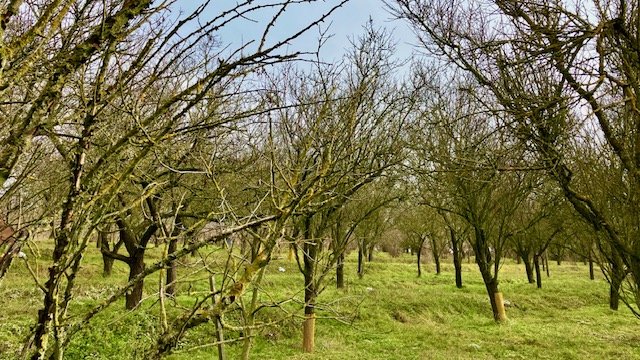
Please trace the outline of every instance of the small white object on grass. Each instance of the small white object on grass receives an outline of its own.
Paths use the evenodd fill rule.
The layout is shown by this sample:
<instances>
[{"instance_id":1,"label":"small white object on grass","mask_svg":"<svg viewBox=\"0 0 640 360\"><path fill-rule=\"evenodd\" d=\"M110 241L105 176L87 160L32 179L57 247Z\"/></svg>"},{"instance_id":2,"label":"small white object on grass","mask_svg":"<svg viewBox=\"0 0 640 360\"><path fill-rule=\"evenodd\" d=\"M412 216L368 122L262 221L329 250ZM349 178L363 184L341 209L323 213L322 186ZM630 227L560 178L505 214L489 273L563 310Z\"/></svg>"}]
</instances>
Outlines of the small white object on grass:
<instances>
[{"instance_id":1,"label":"small white object on grass","mask_svg":"<svg viewBox=\"0 0 640 360\"><path fill-rule=\"evenodd\" d=\"M368 287L365 289L369 292L375 291L374 290L374 288L370 287Z\"/></svg>"},{"instance_id":2,"label":"small white object on grass","mask_svg":"<svg viewBox=\"0 0 640 360\"><path fill-rule=\"evenodd\" d=\"M22 259L26 259L26 257L27 257L25 253L21 251L19 251L17 255L18 257Z\"/></svg>"},{"instance_id":3,"label":"small white object on grass","mask_svg":"<svg viewBox=\"0 0 640 360\"><path fill-rule=\"evenodd\" d=\"M481 346L477 344L473 343L469 344L469 347L474 349L476 350L480 350L481 348Z\"/></svg>"},{"instance_id":4,"label":"small white object on grass","mask_svg":"<svg viewBox=\"0 0 640 360\"><path fill-rule=\"evenodd\" d=\"M285 268L281 267L279 267L278 270L280 272L284 272L287 270Z\"/></svg>"}]
</instances>

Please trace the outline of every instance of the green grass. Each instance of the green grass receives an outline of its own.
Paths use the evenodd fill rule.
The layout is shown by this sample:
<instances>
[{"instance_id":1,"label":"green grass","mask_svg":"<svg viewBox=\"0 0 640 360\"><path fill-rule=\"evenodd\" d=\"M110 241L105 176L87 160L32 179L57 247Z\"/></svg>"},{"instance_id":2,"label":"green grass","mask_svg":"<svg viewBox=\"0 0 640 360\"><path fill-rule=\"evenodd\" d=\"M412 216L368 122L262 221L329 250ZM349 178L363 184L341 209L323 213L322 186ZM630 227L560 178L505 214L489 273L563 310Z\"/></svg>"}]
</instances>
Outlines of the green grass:
<instances>
[{"instance_id":1,"label":"green grass","mask_svg":"<svg viewBox=\"0 0 640 360\"><path fill-rule=\"evenodd\" d=\"M588 268L581 264L566 263L560 266L551 263L551 278L543 277L543 290L527 283L523 267L512 263L505 264L501 271L501 291L513 305L507 309L508 321L498 325L493 322L486 293L475 264L465 264L463 276L465 285L463 289L455 289L452 265L444 265L442 275L434 275L432 266L425 264L422 278L417 278L412 258L407 255L395 259L379 253L373 263L367 264L364 279L355 277L355 256L349 256L346 263L347 289L334 290L331 276L326 277L330 282L319 300L322 306L317 323L316 350L313 354L301 354L301 298L302 278L295 265L284 259L274 260L267 270L262 286L275 299L294 298L283 307L296 315L285 319L279 325L260 329L254 343L251 358L262 359L604 359L640 359L640 322L624 306L617 312L608 309L608 287L604 279L588 280ZM138 358L141 351L154 343L159 322L157 301L153 294L156 289L157 276L152 276L146 284L147 299L137 312L125 312L121 302L94 319L89 327L75 338L66 353L66 359L115 359ZM41 298L21 263L16 263L0 287L0 297L3 301L0 313L0 359L13 359L36 316ZM116 263L112 278L102 279L100 258L96 250L92 248L84 266L73 311L88 308L123 283L127 275L126 267ZM212 343L215 329L208 323L188 333L180 347L169 359L215 359L215 347L192 348ZM204 275L185 265L180 274L189 273L192 284L181 283L177 305L190 306L207 287ZM273 308L259 314L259 321L280 319L284 314ZM225 346L229 359L237 359L242 349L241 342ZM37 271L43 276L47 273L43 262ZM228 321L233 321L237 314L231 313ZM238 334L228 331L227 339ZM285 273L278 272L277 267L285 267ZM179 311L172 306L170 315Z\"/></svg>"}]
</instances>

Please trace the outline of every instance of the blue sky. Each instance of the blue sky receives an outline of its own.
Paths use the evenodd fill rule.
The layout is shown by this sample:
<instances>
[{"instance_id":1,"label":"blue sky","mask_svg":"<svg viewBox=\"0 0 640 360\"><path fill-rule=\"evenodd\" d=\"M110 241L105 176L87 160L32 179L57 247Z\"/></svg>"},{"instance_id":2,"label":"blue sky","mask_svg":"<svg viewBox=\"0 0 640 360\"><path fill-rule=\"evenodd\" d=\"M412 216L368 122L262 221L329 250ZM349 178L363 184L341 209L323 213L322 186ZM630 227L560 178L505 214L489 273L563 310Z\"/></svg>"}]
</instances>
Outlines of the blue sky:
<instances>
[{"instance_id":1,"label":"blue sky","mask_svg":"<svg viewBox=\"0 0 640 360\"><path fill-rule=\"evenodd\" d=\"M392 21L381 0L351 0L332 15L329 21L325 22L322 27L329 28L328 32L333 35L320 52L324 61L332 61L339 60L349 46L349 39L356 37L362 32L363 27L371 17L376 26L383 27L393 31L394 37L397 41L397 57L402 59L410 57L415 39L413 34L402 21ZM339 0L326 0L308 4L297 5L289 8L274 29L271 40L281 39L296 32L307 24L315 20L323 13L339 2ZM239 19L225 27L217 34L224 44L231 44L231 48L236 48L241 44L260 37L264 28L276 10L272 10L253 13L249 19ZM290 44L289 51L312 51L317 47L318 29L311 29L308 33ZM206 11L204 17L209 18L218 14L222 11L234 7L238 0L218 0L213 2ZM189 9L201 2L181 0L177 2L177 6ZM268 0L260 0L253 3L257 4L268 2Z\"/></svg>"}]
</instances>

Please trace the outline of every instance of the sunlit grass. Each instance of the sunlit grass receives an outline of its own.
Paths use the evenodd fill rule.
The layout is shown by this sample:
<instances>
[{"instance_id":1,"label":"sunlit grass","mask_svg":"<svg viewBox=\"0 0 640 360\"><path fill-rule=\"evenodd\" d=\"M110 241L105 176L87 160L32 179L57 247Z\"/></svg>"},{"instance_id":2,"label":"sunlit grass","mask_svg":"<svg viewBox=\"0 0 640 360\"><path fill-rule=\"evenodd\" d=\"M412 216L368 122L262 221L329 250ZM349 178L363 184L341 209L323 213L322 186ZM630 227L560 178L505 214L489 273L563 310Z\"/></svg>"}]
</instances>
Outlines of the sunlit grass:
<instances>
[{"instance_id":1,"label":"sunlit grass","mask_svg":"<svg viewBox=\"0 0 640 360\"><path fill-rule=\"evenodd\" d=\"M283 320L278 324L258 331L251 357L258 359L535 359L640 359L640 322L625 308L615 312L608 309L608 286L601 276L594 281L589 280L587 265L567 263L560 266L551 263L551 277L544 277L542 290L527 283L523 266L512 263L505 264L501 271L501 290L513 306L507 307L508 321L499 325L494 323L484 287L474 264L464 264L464 289L455 289L452 265L444 265L442 275L434 275L432 265L426 265L422 278L416 277L416 269L409 254L395 259L380 253L374 261L367 264L365 278L359 279L355 274L355 257L352 253L346 263L347 289L334 290L333 276L327 276L328 286L320 297L315 354L301 354L301 325L302 277L295 264L283 258L274 260L267 270L262 286L272 299L294 299L283 307L298 316L283 319L284 313L271 308L259 314L259 321ZM120 302L92 321L90 327L77 336L66 353L67 359L111 359L138 358L141 352L154 343L158 327L157 276L151 275L146 284L147 298L138 311L125 313ZM22 264L17 262L0 287L3 304L0 313L0 358L13 359L35 318L42 297ZM79 279L74 309L88 308L123 283L127 276L126 266L116 263L112 278L101 278L102 264L97 250L91 248L83 266L83 278ZM188 350L214 342L214 326L208 323L190 332L170 359L215 359L216 348L211 346ZM195 267L186 266L180 269L182 275L189 274L190 282L181 283L177 304L188 307L207 290L206 274L195 271ZM225 346L229 360L238 358L243 345L236 343ZM42 262L37 269L41 277L47 273ZM169 314L178 313L170 301ZM228 339L239 334L228 333ZM151 251L151 258L159 254ZM260 299L269 299L266 293Z\"/></svg>"}]
</instances>

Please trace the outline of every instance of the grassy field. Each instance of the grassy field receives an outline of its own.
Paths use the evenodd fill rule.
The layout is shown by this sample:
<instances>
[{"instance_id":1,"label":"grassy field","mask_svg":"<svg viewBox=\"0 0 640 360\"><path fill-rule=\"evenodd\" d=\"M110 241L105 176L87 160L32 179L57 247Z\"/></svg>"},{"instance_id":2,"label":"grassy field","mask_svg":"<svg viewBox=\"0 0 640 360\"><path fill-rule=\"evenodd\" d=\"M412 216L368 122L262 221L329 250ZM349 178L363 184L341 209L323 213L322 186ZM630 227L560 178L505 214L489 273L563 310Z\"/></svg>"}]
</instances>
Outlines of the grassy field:
<instances>
[{"instance_id":1,"label":"grassy field","mask_svg":"<svg viewBox=\"0 0 640 360\"><path fill-rule=\"evenodd\" d=\"M396 259L380 253L372 263L367 264L365 277L359 280L355 275L355 256L347 259L347 289L337 291L330 283L319 299L322 305L317 324L316 351L312 354L301 354L301 306L298 300L290 302L284 307L295 314L277 325L261 329L254 343L252 358L261 359L579 359L640 359L640 322L625 308L615 312L608 309L608 287L602 277L590 282L587 267L582 264L566 263L559 266L551 264L551 278L543 278L543 290L527 283L523 267L512 263L504 265L501 272L501 290L512 305L507 308L508 322L498 325L493 322L489 303L475 264L464 264L464 289L455 289L452 265L444 265L442 275L431 274L432 267L426 264L422 278L417 278L412 258L408 254ZM154 343L159 320L158 303L153 295L156 277L152 276L146 285L148 297L137 312L124 312L122 303L110 308L92 322L90 327L76 337L66 353L66 359L123 359L138 358L141 350ZM22 263L16 263L0 286L0 359L11 359L15 357L40 305L41 297ZM102 279L100 259L96 250L92 249L84 265L85 278L80 279L74 310L88 308L123 283L127 273L123 264L116 264L113 277ZM262 284L275 299L290 297L300 300L302 279L294 263L279 258L269 265ZM215 359L215 347L205 346L214 340L213 325L204 325L189 334L176 352L169 359ZM201 273L192 273L193 284L181 283L177 304L187 306L195 302L205 288ZM226 345L229 360L238 358L242 347L241 342ZM281 313L269 308L261 319L282 317ZM44 275L46 269L41 264L38 273ZM277 271L282 266L286 272Z\"/></svg>"}]
</instances>

